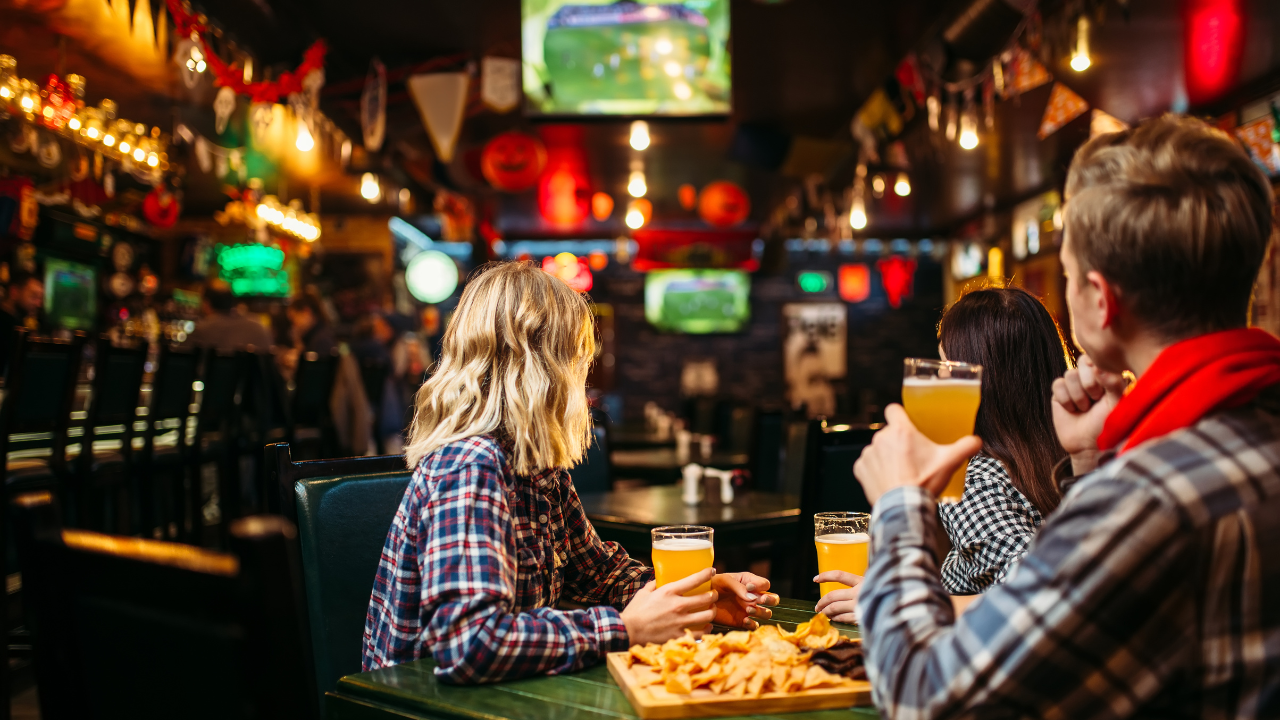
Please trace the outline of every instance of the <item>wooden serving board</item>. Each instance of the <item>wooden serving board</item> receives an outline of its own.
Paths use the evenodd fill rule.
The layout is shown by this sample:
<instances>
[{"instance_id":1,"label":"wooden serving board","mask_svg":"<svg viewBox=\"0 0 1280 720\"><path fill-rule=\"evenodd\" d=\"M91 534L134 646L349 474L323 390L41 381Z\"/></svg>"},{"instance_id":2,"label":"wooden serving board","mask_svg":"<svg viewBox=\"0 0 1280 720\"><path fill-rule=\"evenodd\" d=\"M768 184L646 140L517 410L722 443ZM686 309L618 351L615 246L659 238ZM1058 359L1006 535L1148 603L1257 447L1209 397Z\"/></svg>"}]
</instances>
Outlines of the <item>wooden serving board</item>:
<instances>
[{"instance_id":1,"label":"wooden serving board","mask_svg":"<svg viewBox=\"0 0 1280 720\"><path fill-rule=\"evenodd\" d=\"M866 681L854 681L855 687L823 688L787 693L768 692L757 698L722 696L703 688L686 695L668 693L661 685L639 687L629 667L626 652L614 652L607 655L607 666L611 675L623 691L639 717L645 720L666 720L684 718L718 717L838 709L871 704L871 684Z\"/></svg>"}]
</instances>

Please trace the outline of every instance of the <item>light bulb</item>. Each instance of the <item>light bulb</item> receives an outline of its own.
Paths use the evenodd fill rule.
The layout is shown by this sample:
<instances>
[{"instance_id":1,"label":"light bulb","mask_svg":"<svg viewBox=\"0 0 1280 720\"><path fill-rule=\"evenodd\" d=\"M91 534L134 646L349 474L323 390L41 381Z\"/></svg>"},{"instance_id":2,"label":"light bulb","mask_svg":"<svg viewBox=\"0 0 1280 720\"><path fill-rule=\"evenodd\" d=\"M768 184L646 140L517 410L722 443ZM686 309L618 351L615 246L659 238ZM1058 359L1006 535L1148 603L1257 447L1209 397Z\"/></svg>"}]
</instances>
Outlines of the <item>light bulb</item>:
<instances>
[{"instance_id":1,"label":"light bulb","mask_svg":"<svg viewBox=\"0 0 1280 720\"><path fill-rule=\"evenodd\" d=\"M361 194L365 199L371 203L376 202L379 198L381 194L380 186L377 177L372 173L367 172L362 176L361 189Z\"/></svg>"},{"instance_id":2,"label":"light bulb","mask_svg":"<svg viewBox=\"0 0 1280 720\"><path fill-rule=\"evenodd\" d=\"M886 184L883 176L878 174L872 178L872 189L874 194L877 198L882 196L885 190L885 186Z\"/></svg>"},{"instance_id":3,"label":"light bulb","mask_svg":"<svg viewBox=\"0 0 1280 720\"><path fill-rule=\"evenodd\" d=\"M644 215L637 209L633 208L627 211L625 218L625 222L628 227L632 229L638 229L644 225Z\"/></svg>"},{"instance_id":4,"label":"light bulb","mask_svg":"<svg viewBox=\"0 0 1280 720\"><path fill-rule=\"evenodd\" d=\"M128 154L131 149L131 145L126 141L121 141L119 145L119 151L123 154Z\"/></svg>"},{"instance_id":5,"label":"light bulb","mask_svg":"<svg viewBox=\"0 0 1280 720\"><path fill-rule=\"evenodd\" d=\"M643 172L639 171L635 171L631 173L629 183L627 188L630 195L637 198L642 197L647 193L647 186Z\"/></svg>"},{"instance_id":6,"label":"light bulb","mask_svg":"<svg viewBox=\"0 0 1280 720\"><path fill-rule=\"evenodd\" d=\"M850 224L853 229L860 230L865 228L867 224L867 216L865 210L865 206L861 198L856 198L853 203L850 213Z\"/></svg>"},{"instance_id":7,"label":"light bulb","mask_svg":"<svg viewBox=\"0 0 1280 720\"><path fill-rule=\"evenodd\" d=\"M21 100L21 105L22 109L26 112L32 112L34 108L34 99L30 96L24 96Z\"/></svg>"},{"instance_id":8,"label":"light bulb","mask_svg":"<svg viewBox=\"0 0 1280 720\"><path fill-rule=\"evenodd\" d=\"M965 110L960 119L960 123L959 145L966 150L971 150L977 147L979 143L979 139L977 133L977 124L976 113L971 106Z\"/></svg>"},{"instance_id":9,"label":"light bulb","mask_svg":"<svg viewBox=\"0 0 1280 720\"><path fill-rule=\"evenodd\" d=\"M92 139L96 140L100 134L98 129L91 126L85 132L86 136Z\"/></svg>"},{"instance_id":10,"label":"light bulb","mask_svg":"<svg viewBox=\"0 0 1280 720\"><path fill-rule=\"evenodd\" d=\"M139 147L134 149L133 153L133 157L136 162L143 162L146 157L146 152L141 148Z\"/></svg>"},{"instance_id":11,"label":"light bulb","mask_svg":"<svg viewBox=\"0 0 1280 720\"><path fill-rule=\"evenodd\" d=\"M72 117L68 122L68 128L74 131L79 130L81 126L81 122L77 117Z\"/></svg>"},{"instance_id":12,"label":"light bulb","mask_svg":"<svg viewBox=\"0 0 1280 720\"><path fill-rule=\"evenodd\" d=\"M899 173L894 188L894 192L899 196L905 197L911 194L911 187L908 176L905 172Z\"/></svg>"},{"instance_id":13,"label":"light bulb","mask_svg":"<svg viewBox=\"0 0 1280 720\"><path fill-rule=\"evenodd\" d=\"M296 146L299 151L306 152L311 151L314 147L314 140L305 123L299 123L299 126L296 141Z\"/></svg>"},{"instance_id":14,"label":"light bulb","mask_svg":"<svg viewBox=\"0 0 1280 720\"><path fill-rule=\"evenodd\" d=\"M115 146L116 138L109 133L104 136L102 140L103 144L109 147Z\"/></svg>"},{"instance_id":15,"label":"light bulb","mask_svg":"<svg viewBox=\"0 0 1280 720\"><path fill-rule=\"evenodd\" d=\"M630 144L632 148L638 151L644 151L650 144L650 138L648 124L642 120L636 120L631 124L630 139Z\"/></svg>"},{"instance_id":16,"label":"light bulb","mask_svg":"<svg viewBox=\"0 0 1280 720\"><path fill-rule=\"evenodd\" d=\"M1077 72L1082 72L1091 66L1091 60L1089 54L1089 43L1088 39L1089 29L1089 22L1086 16L1081 15L1078 20L1076 47L1072 55L1070 62L1070 66Z\"/></svg>"},{"instance_id":17,"label":"light bulb","mask_svg":"<svg viewBox=\"0 0 1280 720\"><path fill-rule=\"evenodd\" d=\"M149 166L154 167L158 166L159 162L159 158L157 154L153 152L147 155L146 161Z\"/></svg>"},{"instance_id":18,"label":"light bulb","mask_svg":"<svg viewBox=\"0 0 1280 720\"><path fill-rule=\"evenodd\" d=\"M0 98L11 98L12 94L11 90L6 86L0 86Z\"/></svg>"}]
</instances>

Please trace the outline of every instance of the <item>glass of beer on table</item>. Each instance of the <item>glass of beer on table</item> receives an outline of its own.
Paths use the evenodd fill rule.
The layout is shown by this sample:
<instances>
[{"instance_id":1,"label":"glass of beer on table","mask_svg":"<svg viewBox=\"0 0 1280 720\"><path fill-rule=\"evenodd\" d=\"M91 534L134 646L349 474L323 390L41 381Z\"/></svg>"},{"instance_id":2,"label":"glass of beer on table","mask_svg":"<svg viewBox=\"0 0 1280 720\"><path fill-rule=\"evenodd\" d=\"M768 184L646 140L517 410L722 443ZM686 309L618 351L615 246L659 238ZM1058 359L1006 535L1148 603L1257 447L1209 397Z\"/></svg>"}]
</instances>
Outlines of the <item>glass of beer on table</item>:
<instances>
[{"instance_id":1,"label":"glass of beer on table","mask_svg":"<svg viewBox=\"0 0 1280 720\"><path fill-rule=\"evenodd\" d=\"M912 423L934 443L949 444L973 433L980 401L982 366L967 363L907 357L904 362L903 404ZM939 502L946 503L958 502L963 496L966 464L956 471L939 497Z\"/></svg>"},{"instance_id":2,"label":"glass of beer on table","mask_svg":"<svg viewBox=\"0 0 1280 720\"><path fill-rule=\"evenodd\" d=\"M679 525L651 529L653 566L655 571L655 586L659 587L682 579L712 566L714 561L713 529L705 526ZM710 592L710 581L685 594L689 596Z\"/></svg>"},{"instance_id":3,"label":"glass of beer on table","mask_svg":"<svg viewBox=\"0 0 1280 720\"><path fill-rule=\"evenodd\" d=\"M869 529L870 516L866 513L844 512L823 512L814 514L815 542L820 573L838 570L861 576L865 575L868 567ZM841 583L825 582L821 584L821 594L825 596L828 592L849 587Z\"/></svg>"}]
</instances>

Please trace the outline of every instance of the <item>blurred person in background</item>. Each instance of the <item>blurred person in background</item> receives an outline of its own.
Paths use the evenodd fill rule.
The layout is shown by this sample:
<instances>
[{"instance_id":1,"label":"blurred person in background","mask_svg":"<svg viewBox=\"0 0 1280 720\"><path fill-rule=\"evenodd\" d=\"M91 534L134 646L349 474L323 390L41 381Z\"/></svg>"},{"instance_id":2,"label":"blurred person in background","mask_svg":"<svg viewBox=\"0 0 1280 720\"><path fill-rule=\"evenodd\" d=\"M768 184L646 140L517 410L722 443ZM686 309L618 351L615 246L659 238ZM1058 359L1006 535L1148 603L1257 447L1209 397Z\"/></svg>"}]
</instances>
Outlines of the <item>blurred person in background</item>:
<instances>
[{"instance_id":1,"label":"blurred person in background","mask_svg":"<svg viewBox=\"0 0 1280 720\"><path fill-rule=\"evenodd\" d=\"M47 329L43 311L45 290L43 281L38 275L17 271L12 278L0 307L0 372L6 372L9 358L12 354L16 328L25 328L29 333L38 334Z\"/></svg>"},{"instance_id":2,"label":"blurred person in background","mask_svg":"<svg viewBox=\"0 0 1280 720\"><path fill-rule=\"evenodd\" d=\"M195 328L186 341L188 345L203 348L212 347L223 353L229 353L250 346L264 352L273 345L270 332L260 323L245 315L238 306L237 300L229 291L209 289L203 299L203 319L197 322Z\"/></svg>"}]
</instances>

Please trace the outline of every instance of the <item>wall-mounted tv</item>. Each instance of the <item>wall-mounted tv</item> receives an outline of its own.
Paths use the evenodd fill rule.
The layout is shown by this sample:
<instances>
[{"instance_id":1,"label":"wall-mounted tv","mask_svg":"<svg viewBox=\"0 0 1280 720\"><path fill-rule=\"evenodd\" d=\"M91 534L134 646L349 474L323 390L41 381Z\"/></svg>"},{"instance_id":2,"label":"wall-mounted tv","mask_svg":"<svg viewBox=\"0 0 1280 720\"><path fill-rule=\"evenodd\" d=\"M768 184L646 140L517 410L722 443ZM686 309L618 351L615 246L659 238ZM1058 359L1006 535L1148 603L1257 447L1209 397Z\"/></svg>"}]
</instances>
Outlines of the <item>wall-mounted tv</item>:
<instances>
[{"instance_id":1,"label":"wall-mounted tv","mask_svg":"<svg viewBox=\"0 0 1280 720\"><path fill-rule=\"evenodd\" d=\"M45 311L51 321L58 327L70 330L87 330L93 328L96 317L96 270L90 265L53 258L45 258Z\"/></svg>"},{"instance_id":2,"label":"wall-mounted tv","mask_svg":"<svg viewBox=\"0 0 1280 720\"><path fill-rule=\"evenodd\" d=\"M645 278L645 317L657 329L675 332L695 334L738 332L743 328L750 318L749 293L751 283L746 272L733 270L666 270L650 272Z\"/></svg>"},{"instance_id":3,"label":"wall-mounted tv","mask_svg":"<svg viewBox=\"0 0 1280 720\"><path fill-rule=\"evenodd\" d=\"M600 0L522 0L523 85L529 113L552 115L706 115L730 112L729 0L684 0L680 2L644 2Z\"/></svg>"}]
</instances>

